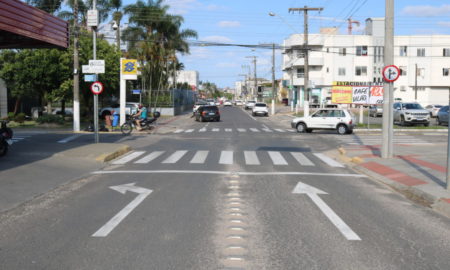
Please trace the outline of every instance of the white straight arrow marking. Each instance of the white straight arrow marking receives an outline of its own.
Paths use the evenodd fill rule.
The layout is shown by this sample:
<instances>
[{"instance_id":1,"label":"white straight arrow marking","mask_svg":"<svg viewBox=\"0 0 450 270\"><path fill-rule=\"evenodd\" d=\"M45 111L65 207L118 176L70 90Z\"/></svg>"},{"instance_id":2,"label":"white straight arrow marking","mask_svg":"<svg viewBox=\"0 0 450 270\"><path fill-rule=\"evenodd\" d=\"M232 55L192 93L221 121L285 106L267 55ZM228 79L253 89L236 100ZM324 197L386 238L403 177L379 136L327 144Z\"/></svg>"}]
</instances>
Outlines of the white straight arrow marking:
<instances>
[{"instance_id":1,"label":"white straight arrow marking","mask_svg":"<svg viewBox=\"0 0 450 270\"><path fill-rule=\"evenodd\" d=\"M292 193L297 194L307 194L310 198L319 208L327 217L340 231L348 240L360 240L362 239L341 219L317 194L329 194L321 190L301 182L298 182L297 186L293 189Z\"/></svg>"},{"instance_id":2,"label":"white straight arrow marking","mask_svg":"<svg viewBox=\"0 0 450 270\"><path fill-rule=\"evenodd\" d=\"M135 183L126 184L117 186L111 186L110 188L124 194L128 191L134 192L140 194L104 225L91 236L94 237L106 237L121 221L141 203L146 197L152 193L152 190L140 187L135 186Z\"/></svg>"}]
</instances>

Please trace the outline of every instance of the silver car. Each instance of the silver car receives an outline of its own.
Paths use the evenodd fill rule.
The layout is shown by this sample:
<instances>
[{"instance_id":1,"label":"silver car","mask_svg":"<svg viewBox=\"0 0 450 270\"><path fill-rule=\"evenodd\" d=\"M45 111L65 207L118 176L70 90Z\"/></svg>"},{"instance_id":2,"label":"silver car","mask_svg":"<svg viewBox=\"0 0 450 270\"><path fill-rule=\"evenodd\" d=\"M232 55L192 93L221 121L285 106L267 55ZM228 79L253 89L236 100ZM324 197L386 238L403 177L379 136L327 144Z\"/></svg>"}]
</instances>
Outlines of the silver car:
<instances>
[{"instance_id":1,"label":"silver car","mask_svg":"<svg viewBox=\"0 0 450 270\"><path fill-rule=\"evenodd\" d=\"M430 112L430 116L433 117L437 117L437 115L439 111L443 106L443 105L432 104L427 106L424 108Z\"/></svg>"},{"instance_id":2,"label":"silver car","mask_svg":"<svg viewBox=\"0 0 450 270\"><path fill-rule=\"evenodd\" d=\"M369 109L369 116L375 117L382 116L383 114L383 109L382 105L373 105L375 106L370 106Z\"/></svg>"}]
</instances>

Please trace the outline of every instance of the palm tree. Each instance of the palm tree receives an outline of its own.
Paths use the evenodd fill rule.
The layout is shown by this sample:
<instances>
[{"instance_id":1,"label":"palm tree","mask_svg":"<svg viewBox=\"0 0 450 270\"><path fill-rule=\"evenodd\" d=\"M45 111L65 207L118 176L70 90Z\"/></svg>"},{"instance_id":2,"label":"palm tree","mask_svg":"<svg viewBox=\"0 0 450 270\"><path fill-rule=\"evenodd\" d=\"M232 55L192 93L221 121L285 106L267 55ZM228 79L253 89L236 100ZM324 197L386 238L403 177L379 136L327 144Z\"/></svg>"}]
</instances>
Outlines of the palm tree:
<instances>
[{"instance_id":1,"label":"palm tree","mask_svg":"<svg viewBox=\"0 0 450 270\"><path fill-rule=\"evenodd\" d=\"M48 13L53 14L61 8L62 2L65 0L27 0L26 2L31 5L40 9Z\"/></svg>"},{"instance_id":2,"label":"palm tree","mask_svg":"<svg viewBox=\"0 0 450 270\"><path fill-rule=\"evenodd\" d=\"M119 52L120 50L120 30L121 20L123 16L122 7L122 0L109 0L109 5L108 3L109 8L113 10L112 17L113 21L114 20L117 25L116 36L116 42Z\"/></svg>"}]
</instances>

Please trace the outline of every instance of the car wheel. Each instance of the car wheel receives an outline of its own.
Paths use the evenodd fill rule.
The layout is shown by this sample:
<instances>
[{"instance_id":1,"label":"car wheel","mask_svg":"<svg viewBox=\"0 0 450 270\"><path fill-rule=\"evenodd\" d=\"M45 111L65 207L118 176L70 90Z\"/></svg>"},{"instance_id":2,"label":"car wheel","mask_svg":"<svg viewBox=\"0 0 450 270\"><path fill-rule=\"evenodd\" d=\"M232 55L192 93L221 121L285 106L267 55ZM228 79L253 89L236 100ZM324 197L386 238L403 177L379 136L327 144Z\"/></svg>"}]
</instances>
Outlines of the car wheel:
<instances>
[{"instance_id":1,"label":"car wheel","mask_svg":"<svg viewBox=\"0 0 450 270\"><path fill-rule=\"evenodd\" d=\"M431 124L428 122L429 123L425 123L424 126L427 127Z\"/></svg>"},{"instance_id":2,"label":"car wheel","mask_svg":"<svg viewBox=\"0 0 450 270\"><path fill-rule=\"evenodd\" d=\"M437 125L440 125L438 126L442 125L442 123L439 118L438 116L436 120L437 121Z\"/></svg>"},{"instance_id":3,"label":"car wheel","mask_svg":"<svg viewBox=\"0 0 450 270\"><path fill-rule=\"evenodd\" d=\"M406 126L406 123L403 115L401 116L400 125L402 126Z\"/></svg>"},{"instance_id":4,"label":"car wheel","mask_svg":"<svg viewBox=\"0 0 450 270\"><path fill-rule=\"evenodd\" d=\"M205 122L205 120L202 116L200 119L200 122Z\"/></svg>"},{"instance_id":5,"label":"car wheel","mask_svg":"<svg viewBox=\"0 0 450 270\"><path fill-rule=\"evenodd\" d=\"M301 123L297 124L296 128L298 133L304 133L306 130L306 125L304 123Z\"/></svg>"},{"instance_id":6,"label":"car wheel","mask_svg":"<svg viewBox=\"0 0 450 270\"><path fill-rule=\"evenodd\" d=\"M340 125L338 125L337 129L337 133L341 135L343 135L347 133L348 131L348 130L347 126L346 126L342 124Z\"/></svg>"},{"instance_id":7,"label":"car wheel","mask_svg":"<svg viewBox=\"0 0 450 270\"><path fill-rule=\"evenodd\" d=\"M251 114L254 116L256 116L256 114L254 113Z\"/></svg>"}]
</instances>

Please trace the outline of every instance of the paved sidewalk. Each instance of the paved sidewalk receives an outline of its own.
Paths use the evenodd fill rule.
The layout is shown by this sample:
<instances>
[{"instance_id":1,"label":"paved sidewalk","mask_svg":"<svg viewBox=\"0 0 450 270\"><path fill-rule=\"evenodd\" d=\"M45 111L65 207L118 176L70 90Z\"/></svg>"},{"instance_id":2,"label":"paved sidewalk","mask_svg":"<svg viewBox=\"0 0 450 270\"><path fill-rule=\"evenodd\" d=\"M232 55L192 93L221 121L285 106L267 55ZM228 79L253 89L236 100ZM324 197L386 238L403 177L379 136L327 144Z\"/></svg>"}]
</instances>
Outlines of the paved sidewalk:
<instances>
[{"instance_id":1,"label":"paved sidewalk","mask_svg":"<svg viewBox=\"0 0 450 270\"><path fill-rule=\"evenodd\" d=\"M355 170L365 174L389 186L403 194L410 199L421 204L434 209L450 217L450 190L446 190L446 146L443 150L442 144L433 146L429 145L423 146L417 145L403 145L399 144L394 146L395 156L389 159L381 159L381 145L347 145L340 148L332 154L337 158L345 162Z\"/></svg>"}]
</instances>

